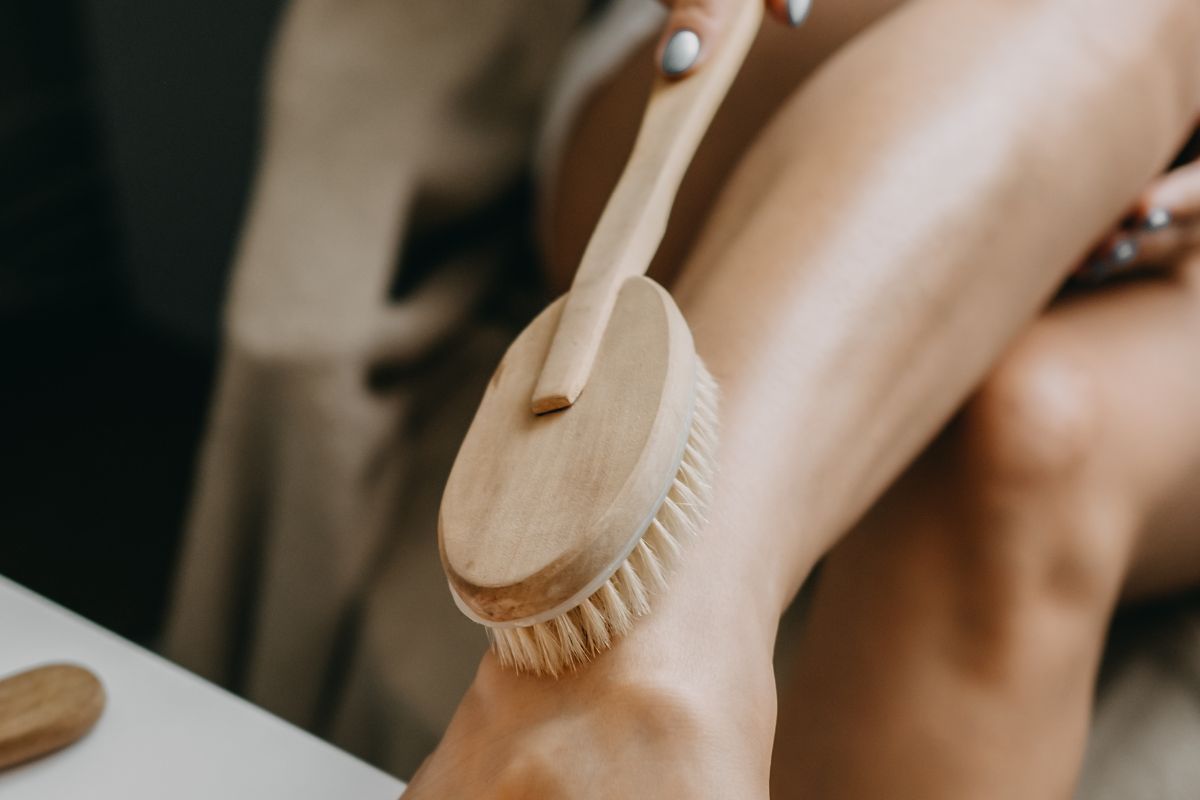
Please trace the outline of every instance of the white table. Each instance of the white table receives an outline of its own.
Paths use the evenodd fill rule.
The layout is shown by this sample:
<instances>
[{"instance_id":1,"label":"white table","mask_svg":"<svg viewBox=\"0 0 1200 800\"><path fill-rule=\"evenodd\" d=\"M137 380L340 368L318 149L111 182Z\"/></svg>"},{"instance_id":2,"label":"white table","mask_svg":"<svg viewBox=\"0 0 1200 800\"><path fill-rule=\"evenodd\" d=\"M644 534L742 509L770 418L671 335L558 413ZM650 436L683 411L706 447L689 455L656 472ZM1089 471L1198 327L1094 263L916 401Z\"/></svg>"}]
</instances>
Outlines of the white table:
<instances>
[{"instance_id":1,"label":"white table","mask_svg":"<svg viewBox=\"0 0 1200 800\"><path fill-rule=\"evenodd\" d=\"M0 577L0 677L41 663L65 661L83 664L99 675L108 693L108 706L95 728L82 741L49 757L0 773L0 797L4 800L63 800L82 797L91 800L324 800L395 800L403 791L403 783L221 689Z\"/></svg>"}]
</instances>

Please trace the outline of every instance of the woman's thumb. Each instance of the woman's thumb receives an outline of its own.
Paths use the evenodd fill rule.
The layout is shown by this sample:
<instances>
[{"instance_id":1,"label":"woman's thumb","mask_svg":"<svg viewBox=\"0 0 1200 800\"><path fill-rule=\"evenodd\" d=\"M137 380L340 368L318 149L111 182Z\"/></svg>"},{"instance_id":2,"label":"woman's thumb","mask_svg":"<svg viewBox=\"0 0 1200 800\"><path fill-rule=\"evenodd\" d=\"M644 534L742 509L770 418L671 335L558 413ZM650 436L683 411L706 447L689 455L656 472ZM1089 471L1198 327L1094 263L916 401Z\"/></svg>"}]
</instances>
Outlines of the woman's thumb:
<instances>
[{"instance_id":1,"label":"woman's thumb","mask_svg":"<svg viewBox=\"0 0 1200 800\"><path fill-rule=\"evenodd\" d=\"M662 73L669 77L681 77L701 68L709 53L720 47L723 36L740 2L761 2L765 0L674 0L666 3L670 9L666 24L656 52L656 60ZM807 17L812 5L812 0L766 0L767 9L778 19L793 26L801 24Z\"/></svg>"}]
</instances>

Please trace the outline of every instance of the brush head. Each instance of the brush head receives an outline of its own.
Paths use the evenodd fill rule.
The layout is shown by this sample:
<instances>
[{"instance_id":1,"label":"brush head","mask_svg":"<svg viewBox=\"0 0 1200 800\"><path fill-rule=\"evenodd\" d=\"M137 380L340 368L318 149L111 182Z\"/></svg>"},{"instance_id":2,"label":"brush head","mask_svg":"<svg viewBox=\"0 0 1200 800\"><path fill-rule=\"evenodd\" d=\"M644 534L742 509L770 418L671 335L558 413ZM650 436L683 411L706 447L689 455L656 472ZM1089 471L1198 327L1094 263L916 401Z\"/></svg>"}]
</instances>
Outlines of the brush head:
<instances>
[{"instance_id":1,"label":"brush head","mask_svg":"<svg viewBox=\"0 0 1200 800\"><path fill-rule=\"evenodd\" d=\"M556 328L562 300L550 306L517 338L496 370L456 460L443 498L439 523L439 549L454 599L467 616L488 627L501 662L524 671L556 675L600 652L629 630L635 618L648 612L651 595L665 586L665 577L682 544L700 525L709 485L716 424L716 386L696 356L688 327L668 293L650 279L638 276L623 284L585 391L569 409L540 416L530 414L528 400Z\"/></svg>"}]
</instances>

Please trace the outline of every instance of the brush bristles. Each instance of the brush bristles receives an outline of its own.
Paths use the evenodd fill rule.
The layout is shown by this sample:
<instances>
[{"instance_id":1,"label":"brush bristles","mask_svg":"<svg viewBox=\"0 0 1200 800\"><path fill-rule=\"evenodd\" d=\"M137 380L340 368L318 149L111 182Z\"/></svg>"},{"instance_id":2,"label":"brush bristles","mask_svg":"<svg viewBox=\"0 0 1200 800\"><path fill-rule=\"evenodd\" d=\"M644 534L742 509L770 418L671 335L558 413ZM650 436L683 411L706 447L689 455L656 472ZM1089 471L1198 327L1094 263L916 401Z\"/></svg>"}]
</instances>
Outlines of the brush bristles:
<instances>
[{"instance_id":1,"label":"brush bristles","mask_svg":"<svg viewBox=\"0 0 1200 800\"><path fill-rule=\"evenodd\" d=\"M601 587L580 605L549 621L525 627L488 628L493 647L502 664L517 671L557 677L602 652L631 630L636 619L649 613L652 596L665 591L669 572L677 563L684 543L699 533L711 489L717 441L718 386L699 358L695 409L683 457L673 483L650 525L629 557Z\"/></svg>"}]
</instances>

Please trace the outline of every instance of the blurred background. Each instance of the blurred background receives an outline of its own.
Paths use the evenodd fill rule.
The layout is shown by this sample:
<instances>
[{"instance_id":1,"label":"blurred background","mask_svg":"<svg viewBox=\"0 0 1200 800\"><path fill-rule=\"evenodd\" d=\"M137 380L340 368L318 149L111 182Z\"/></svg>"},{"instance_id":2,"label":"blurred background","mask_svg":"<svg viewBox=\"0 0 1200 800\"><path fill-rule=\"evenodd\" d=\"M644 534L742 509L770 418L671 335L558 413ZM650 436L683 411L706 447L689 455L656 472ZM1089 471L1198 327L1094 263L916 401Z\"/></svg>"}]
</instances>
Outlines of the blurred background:
<instances>
[{"instance_id":1,"label":"blurred background","mask_svg":"<svg viewBox=\"0 0 1200 800\"><path fill-rule=\"evenodd\" d=\"M248 0L234 4L189 3L182 0L41 0L0 4L0 364L0 572L138 642L152 643L159 627L213 376L219 306L253 163L264 52L280 1Z\"/></svg>"},{"instance_id":2,"label":"blurred background","mask_svg":"<svg viewBox=\"0 0 1200 800\"><path fill-rule=\"evenodd\" d=\"M48 0L0 5L0 574L397 774L407 776L433 747L476 667L486 639L453 607L436 554L436 511L447 472L482 389L504 346L545 301L533 252L531 160L542 101L571 33L590 7L582 0L513 0L500 4L252 0L220 7L174 0ZM653 24L663 10L647 0L631 0L635 18Z\"/></svg>"}]
</instances>

